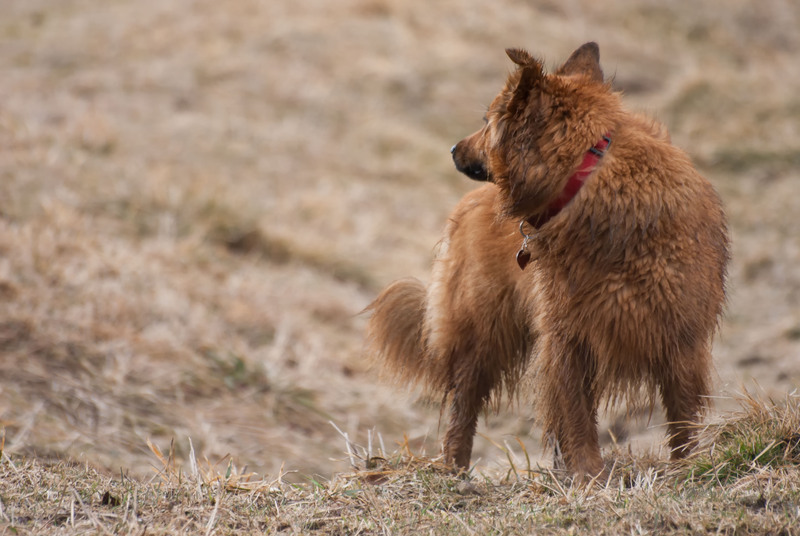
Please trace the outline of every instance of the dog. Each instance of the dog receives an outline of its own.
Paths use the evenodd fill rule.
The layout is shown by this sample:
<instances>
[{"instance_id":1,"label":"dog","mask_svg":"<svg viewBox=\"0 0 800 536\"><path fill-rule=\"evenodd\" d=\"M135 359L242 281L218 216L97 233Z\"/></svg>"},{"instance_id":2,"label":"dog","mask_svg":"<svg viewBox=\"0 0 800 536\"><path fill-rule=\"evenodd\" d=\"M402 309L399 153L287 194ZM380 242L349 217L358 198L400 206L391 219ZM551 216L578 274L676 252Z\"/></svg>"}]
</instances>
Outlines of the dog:
<instances>
[{"instance_id":1,"label":"dog","mask_svg":"<svg viewBox=\"0 0 800 536\"><path fill-rule=\"evenodd\" d=\"M556 447L561 467L579 478L592 478L605 471L597 430L598 408L623 403L655 402L658 394L666 411L671 458L682 458L693 448L695 426L707 408L711 370L711 342L724 310L729 241L721 200L710 183L698 173L684 152L672 145L666 128L655 120L624 110L621 97L602 76L597 43L586 43L553 73L545 73L541 61L520 48L505 51L516 67L489 107L481 129L456 144L451 150L456 170L485 184L465 196L452 213L436 256L429 286L411 278L390 284L369 306L365 352L401 383L420 386L449 405L449 420L443 443L444 460L458 470L468 470L479 413L496 405L502 394L531 393L545 439Z\"/></svg>"}]
</instances>

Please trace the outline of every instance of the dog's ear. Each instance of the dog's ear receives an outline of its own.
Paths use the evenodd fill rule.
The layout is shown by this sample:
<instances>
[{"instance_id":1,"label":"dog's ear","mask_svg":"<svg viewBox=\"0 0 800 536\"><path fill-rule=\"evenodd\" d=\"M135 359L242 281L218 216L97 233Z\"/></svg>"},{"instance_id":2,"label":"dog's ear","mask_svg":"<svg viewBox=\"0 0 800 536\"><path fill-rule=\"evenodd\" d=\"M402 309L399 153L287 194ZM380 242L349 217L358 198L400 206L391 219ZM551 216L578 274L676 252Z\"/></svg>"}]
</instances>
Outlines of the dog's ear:
<instances>
[{"instance_id":1,"label":"dog's ear","mask_svg":"<svg viewBox=\"0 0 800 536\"><path fill-rule=\"evenodd\" d=\"M516 64L521 67L523 67L535 61L534 59L526 50L517 48L507 48L505 51L509 58Z\"/></svg>"},{"instance_id":2,"label":"dog's ear","mask_svg":"<svg viewBox=\"0 0 800 536\"><path fill-rule=\"evenodd\" d=\"M599 82L603 82L603 73L600 67L599 60L599 48L596 42L590 42L583 45L573 52L569 58L556 72L557 75L572 75L579 74L587 76L593 80Z\"/></svg>"},{"instance_id":3,"label":"dog's ear","mask_svg":"<svg viewBox=\"0 0 800 536\"><path fill-rule=\"evenodd\" d=\"M540 87L544 79L544 73L541 63L534 58L527 52L521 49L506 49L506 52L510 59L520 66L519 71L519 79L513 91L513 95L508 105L508 111L514 114L526 106L530 94L533 89Z\"/></svg>"}]
</instances>

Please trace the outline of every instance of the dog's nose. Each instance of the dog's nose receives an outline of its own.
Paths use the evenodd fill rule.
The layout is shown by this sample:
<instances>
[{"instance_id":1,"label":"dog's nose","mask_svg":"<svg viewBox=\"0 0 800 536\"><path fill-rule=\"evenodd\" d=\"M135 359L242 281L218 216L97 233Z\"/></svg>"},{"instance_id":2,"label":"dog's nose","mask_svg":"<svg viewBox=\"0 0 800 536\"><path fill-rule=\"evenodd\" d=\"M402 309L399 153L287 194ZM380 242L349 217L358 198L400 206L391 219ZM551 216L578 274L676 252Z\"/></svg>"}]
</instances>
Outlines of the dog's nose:
<instances>
[{"instance_id":1,"label":"dog's nose","mask_svg":"<svg viewBox=\"0 0 800 536\"><path fill-rule=\"evenodd\" d=\"M455 144L451 147L450 152L451 154L455 154L454 153L456 149L456 144Z\"/></svg>"}]
</instances>

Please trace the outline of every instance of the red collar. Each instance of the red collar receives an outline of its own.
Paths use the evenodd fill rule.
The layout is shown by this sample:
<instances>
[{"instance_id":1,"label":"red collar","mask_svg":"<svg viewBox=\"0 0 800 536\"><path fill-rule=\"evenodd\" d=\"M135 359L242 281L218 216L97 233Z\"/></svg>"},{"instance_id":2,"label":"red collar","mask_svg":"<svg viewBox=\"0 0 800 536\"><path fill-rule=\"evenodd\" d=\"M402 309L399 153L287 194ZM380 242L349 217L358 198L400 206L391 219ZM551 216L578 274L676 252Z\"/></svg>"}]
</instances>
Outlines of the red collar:
<instances>
[{"instance_id":1,"label":"red collar","mask_svg":"<svg viewBox=\"0 0 800 536\"><path fill-rule=\"evenodd\" d=\"M580 166L569 178L564 188L558 197L548 205L547 209L541 214L535 217L524 220L520 223L520 231L524 238L522 245L516 256L517 263L523 271L531 258L531 254L528 248L528 242L534 236L525 234L523 227L525 222L537 229L546 223L563 209L574 197L584 184L587 179L596 168L599 162L606 153L611 143L611 133L607 132L596 144L587 151Z\"/></svg>"},{"instance_id":2,"label":"red collar","mask_svg":"<svg viewBox=\"0 0 800 536\"><path fill-rule=\"evenodd\" d=\"M546 223L563 209L573 198L581 188L589 176L596 168L599 162L606 152L611 143L611 133L607 132L598 142L585 153L583 160L579 167L569 178L564 188L558 197L548 205L547 209L541 214L526 220L528 224L537 229Z\"/></svg>"}]
</instances>

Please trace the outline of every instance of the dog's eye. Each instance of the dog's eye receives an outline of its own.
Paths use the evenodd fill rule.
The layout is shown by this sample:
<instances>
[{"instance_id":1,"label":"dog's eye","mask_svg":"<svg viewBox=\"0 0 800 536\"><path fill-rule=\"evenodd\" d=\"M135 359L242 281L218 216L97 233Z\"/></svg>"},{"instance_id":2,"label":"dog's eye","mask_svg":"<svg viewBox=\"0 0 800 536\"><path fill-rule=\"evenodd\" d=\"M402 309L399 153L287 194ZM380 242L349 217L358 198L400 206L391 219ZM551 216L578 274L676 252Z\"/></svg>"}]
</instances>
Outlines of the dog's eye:
<instances>
[{"instance_id":1,"label":"dog's eye","mask_svg":"<svg viewBox=\"0 0 800 536\"><path fill-rule=\"evenodd\" d=\"M485 124L488 124L488 118L485 114L482 119Z\"/></svg>"}]
</instances>

